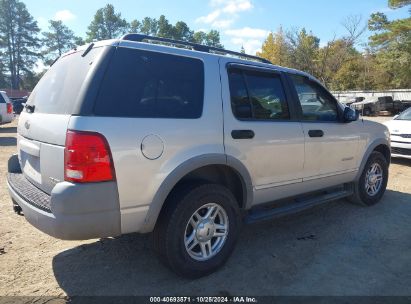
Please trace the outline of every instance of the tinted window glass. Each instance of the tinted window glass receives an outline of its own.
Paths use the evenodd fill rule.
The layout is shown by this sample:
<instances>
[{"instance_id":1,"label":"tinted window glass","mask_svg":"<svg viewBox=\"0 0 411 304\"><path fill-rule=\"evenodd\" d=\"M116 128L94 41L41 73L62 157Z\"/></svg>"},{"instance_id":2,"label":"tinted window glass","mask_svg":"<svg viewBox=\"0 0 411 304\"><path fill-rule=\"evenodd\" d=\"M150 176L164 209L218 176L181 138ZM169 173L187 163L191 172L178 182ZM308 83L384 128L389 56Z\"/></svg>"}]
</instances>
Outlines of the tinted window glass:
<instances>
[{"instance_id":1,"label":"tinted window glass","mask_svg":"<svg viewBox=\"0 0 411 304\"><path fill-rule=\"evenodd\" d=\"M264 120L289 119L289 112L280 76L276 74L236 70L232 69L229 73L230 90L232 107L233 112L236 117L242 119L257 119Z\"/></svg>"},{"instance_id":2,"label":"tinted window glass","mask_svg":"<svg viewBox=\"0 0 411 304\"><path fill-rule=\"evenodd\" d=\"M232 110L235 117L242 119L252 118L252 110L245 83L243 75L241 71L237 70L230 70L229 77L229 83L230 89Z\"/></svg>"},{"instance_id":3,"label":"tinted window glass","mask_svg":"<svg viewBox=\"0 0 411 304\"><path fill-rule=\"evenodd\" d=\"M0 92L0 103L6 103L6 101Z\"/></svg>"},{"instance_id":4,"label":"tinted window glass","mask_svg":"<svg viewBox=\"0 0 411 304\"><path fill-rule=\"evenodd\" d=\"M31 94L27 102L29 105L35 105L35 113L65 114L72 114L73 109L82 85L93 62L97 55L101 52L102 48L94 48L84 57L81 56L84 51L79 52L63 57L56 61L41 79Z\"/></svg>"},{"instance_id":5,"label":"tinted window glass","mask_svg":"<svg viewBox=\"0 0 411 304\"><path fill-rule=\"evenodd\" d=\"M304 120L313 121L338 121L338 114L337 105L334 99L322 88L317 84L311 81L304 77L295 75L290 75L293 82L298 95L302 110L303 118Z\"/></svg>"},{"instance_id":6,"label":"tinted window glass","mask_svg":"<svg viewBox=\"0 0 411 304\"><path fill-rule=\"evenodd\" d=\"M199 118L202 112L204 89L204 73L202 60L147 51L123 48L119 48L116 53L106 72L94 109L95 115L107 116L153 118Z\"/></svg>"},{"instance_id":7,"label":"tinted window glass","mask_svg":"<svg viewBox=\"0 0 411 304\"><path fill-rule=\"evenodd\" d=\"M282 85L281 80L279 75L263 73L253 73L245 72L250 98L252 102L253 110L255 119L289 119L289 113L285 96Z\"/></svg>"}]
</instances>

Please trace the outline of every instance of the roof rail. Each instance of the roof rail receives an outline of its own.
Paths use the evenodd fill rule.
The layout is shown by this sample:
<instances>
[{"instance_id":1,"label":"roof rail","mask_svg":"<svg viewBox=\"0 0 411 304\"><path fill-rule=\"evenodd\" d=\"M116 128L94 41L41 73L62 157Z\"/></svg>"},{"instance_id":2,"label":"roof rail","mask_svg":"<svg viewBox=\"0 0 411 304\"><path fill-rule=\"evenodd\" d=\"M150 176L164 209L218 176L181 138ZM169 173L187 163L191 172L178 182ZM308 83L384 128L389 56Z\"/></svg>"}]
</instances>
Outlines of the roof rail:
<instances>
[{"instance_id":1,"label":"roof rail","mask_svg":"<svg viewBox=\"0 0 411 304\"><path fill-rule=\"evenodd\" d=\"M254 56L238 52L227 50L220 48L198 44L196 43L188 42L184 41L158 37L146 35L133 33L129 33L121 37L120 40L126 40L139 42L146 41L150 42L151 41L156 42L154 41L162 42L173 45L178 46L182 46L189 47L194 50L202 52L219 54L236 56L242 58L250 59L258 61L265 63L272 64L269 60L256 56Z\"/></svg>"}]
</instances>

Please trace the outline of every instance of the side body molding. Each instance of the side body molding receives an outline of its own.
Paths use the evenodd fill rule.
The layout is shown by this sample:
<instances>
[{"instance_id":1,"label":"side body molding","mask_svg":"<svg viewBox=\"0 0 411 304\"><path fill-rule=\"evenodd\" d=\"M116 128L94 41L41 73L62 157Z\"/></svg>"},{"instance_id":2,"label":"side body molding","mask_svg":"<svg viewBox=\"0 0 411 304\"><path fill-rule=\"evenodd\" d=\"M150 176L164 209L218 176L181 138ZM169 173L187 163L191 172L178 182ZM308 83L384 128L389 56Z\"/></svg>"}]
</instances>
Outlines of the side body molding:
<instances>
[{"instance_id":1,"label":"side body molding","mask_svg":"<svg viewBox=\"0 0 411 304\"><path fill-rule=\"evenodd\" d=\"M154 197L146 217L144 225L139 232L143 233L152 231L153 230L163 205L167 197L176 184L185 176L189 173L204 166L215 165L225 165L235 170L242 181L244 192L243 194L246 199L245 204L245 208L251 207L253 192L251 178L246 168L240 161L233 158L222 154L203 154L190 159L182 163L171 172L162 183Z\"/></svg>"}]
</instances>

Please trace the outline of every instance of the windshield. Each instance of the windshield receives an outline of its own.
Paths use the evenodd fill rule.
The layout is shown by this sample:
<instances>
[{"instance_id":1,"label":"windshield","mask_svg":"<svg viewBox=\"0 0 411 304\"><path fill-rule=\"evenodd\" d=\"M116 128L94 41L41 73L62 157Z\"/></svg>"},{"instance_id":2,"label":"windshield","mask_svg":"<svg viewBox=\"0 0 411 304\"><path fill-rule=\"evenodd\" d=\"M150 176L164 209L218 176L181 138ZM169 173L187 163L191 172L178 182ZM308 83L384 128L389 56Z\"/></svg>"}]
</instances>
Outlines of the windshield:
<instances>
[{"instance_id":1,"label":"windshield","mask_svg":"<svg viewBox=\"0 0 411 304\"><path fill-rule=\"evenodd\" d=\"M406 110L396 117L395 120L411 120L411 108L410 108Z\"/></svg>"}]
</instances>

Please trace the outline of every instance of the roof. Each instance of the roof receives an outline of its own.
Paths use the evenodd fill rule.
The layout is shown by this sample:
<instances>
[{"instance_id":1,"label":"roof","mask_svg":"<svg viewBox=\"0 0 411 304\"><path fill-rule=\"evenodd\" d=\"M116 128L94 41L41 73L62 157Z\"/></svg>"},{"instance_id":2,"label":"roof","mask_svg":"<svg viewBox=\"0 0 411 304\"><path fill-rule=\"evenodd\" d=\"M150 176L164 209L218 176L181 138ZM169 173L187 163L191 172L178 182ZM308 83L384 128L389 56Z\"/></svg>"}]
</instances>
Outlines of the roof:
<instances>
[{"instance_id":1,"label":"roof","mask_svg":"<svg viewBox=\"0 0 411 304\"><path fill-rule=\"evenodd\" d=\"M79 47L64 54L61 56L65 56L75 52L84 51L91 47L111 46L120 47L138 48L160 52L192 57L201 58L211 57L224 58L226 62L228 60L233 63L256 66L258 67L301 75L313 80L323 86L321 82L313 76L305 72L290 68L274 65L267 60L259 57L240 53L228 50L208 46L182 41L145 35L130 33L116 39L98 41Z\"/></svg>"}]
</instances>

